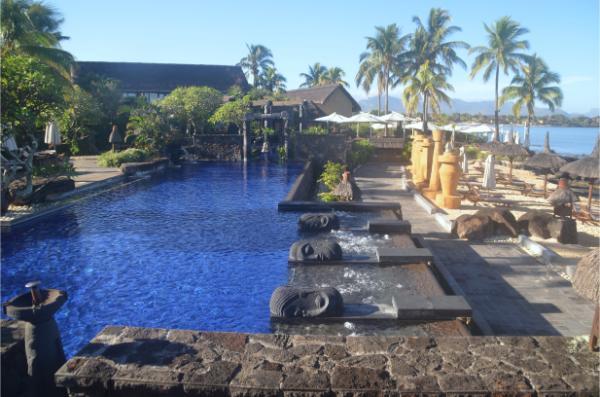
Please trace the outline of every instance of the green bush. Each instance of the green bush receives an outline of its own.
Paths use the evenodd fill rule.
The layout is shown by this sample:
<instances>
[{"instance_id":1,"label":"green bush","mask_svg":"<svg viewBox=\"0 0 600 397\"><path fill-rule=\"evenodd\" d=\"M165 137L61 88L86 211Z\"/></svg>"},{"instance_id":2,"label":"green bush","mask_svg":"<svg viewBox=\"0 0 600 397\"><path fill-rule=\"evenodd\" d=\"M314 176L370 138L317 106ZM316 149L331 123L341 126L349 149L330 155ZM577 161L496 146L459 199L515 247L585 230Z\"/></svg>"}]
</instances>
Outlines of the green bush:
<instances>
[{"instance_id":1,"label":"green bush","mask_svg":"<svg viewBox=\"0 0 600 397\"><path fill-rule=\"evenodd\" d=\"M412 137L407 136L404 142L403 146L401 150L401 155L402 161L408 162L411 160L412 144Z\"/></svg>"},{"instance_id":2,"label":"green bush","mask_svg":"<svg viewBox=\"0 0 600 397\"><path fill-rule=\"evenodd\" d=\"M465 148L466 153L469 160L479 159L483 159L486 157L486 153L475 147L469 146Z\"/></svg>"},{"instance_id":3,"label":"green bush","mask_svg":"<svg viewBox=\"0 0 600 397\"><path fill-rule=\"evenodd\" d=\"M351 167L355 167L359 165L367 162L372 156L374 152L374 146L367 140L359 140L352 143L351 151L349 154L349 160Z\"/></svg>"},{"instance_id":4,"label":"green bush","mask_svg":"<svg viewBox=\"0 0 600 397\"><path fill-rule=\"evenodd\" d=\"M49 177L65 175L67 176L71 176L75 174L75 170L73 166L67 158L61 163L57 164L53 164L42 166L34 166L32 172L33 176L38 177Z\"/></svg>"},{"instance_id":5,"label":"green bush","mask_svg":"<svg viewBox=\"0 0 600 397\"><path fill-rule=\"evenodd\" d=\"M331 202L338 201L338 196L337 196L330 192L322 192L318 194L319 199L325 202Z\"/></svg>"},{"instance_id":6,"label":"green bush","mask_svg":"<svg viewBox=\"0 0 600 397\"><path fill-rule=\"evenodd\" d=\"M119 152L108 151L101 154L98 160L98 165L102 167L119 167L122 163L133 162L139 162L144 161L149 158L153 154L148 151L140 149L130 148L123 151Z\"/></svg>"},{"instance_id":7,"label":"green bush","mask_svg":"<svg viewBox=\"0 0 600 397\"><path fill-rule=\"evenodd\" d=\"M333 190L340 182L343 173L345 168L344 164L328 161L325 165L318 182L321 182L326 185L329 190Z\"/></svg>"},{"instance_id":8,"label":"green bush","mask_svg":"<svg viewBox=\"0 0 600 397\"><path fill-rule=\"evenodd\" d=\"M305 134L314 135L326 135L327 133L327 129L322 126L311 126L304 132Z\"/></svg>"}]
</instances>

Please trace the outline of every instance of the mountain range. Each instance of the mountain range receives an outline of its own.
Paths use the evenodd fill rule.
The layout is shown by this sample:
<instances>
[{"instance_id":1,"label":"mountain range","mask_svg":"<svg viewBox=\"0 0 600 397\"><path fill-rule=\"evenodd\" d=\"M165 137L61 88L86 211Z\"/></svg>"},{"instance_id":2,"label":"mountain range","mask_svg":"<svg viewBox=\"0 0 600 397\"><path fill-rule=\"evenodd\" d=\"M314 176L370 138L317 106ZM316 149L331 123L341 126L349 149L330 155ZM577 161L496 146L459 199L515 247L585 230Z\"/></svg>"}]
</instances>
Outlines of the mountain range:
<instances>
[{"instance_id":1,"label":"mountain range","mask_svg":"<svg viewBox=\"0 0 600 397\"><path fill-rule=\"evenodd\" d=\"M480 114L493 116L494 112L494 101L490 100L482 101L467 101L456 98L452 98L451 106L444 103L441 104L441 113L449 114L456 113ZM588 117L597 117L600 112L599 108L594 108L586 113L569 113L557 108L554 114L560 114L569 117L585 116ZM363 111L377 110L377 97L373 97L375 96L364 99L358 101ZM389 107L390 111L404 112L404 106L401 99L397 97L389 96ZM513 103L508 101L501 108L500 115L511 115ZM541 117L553 114L549 109L536 107L535 112L536 116ZM384 100L382 96L382 109L384 105ZM521 114L526 114L525 108Z\"/></svg>"}]
</instances>

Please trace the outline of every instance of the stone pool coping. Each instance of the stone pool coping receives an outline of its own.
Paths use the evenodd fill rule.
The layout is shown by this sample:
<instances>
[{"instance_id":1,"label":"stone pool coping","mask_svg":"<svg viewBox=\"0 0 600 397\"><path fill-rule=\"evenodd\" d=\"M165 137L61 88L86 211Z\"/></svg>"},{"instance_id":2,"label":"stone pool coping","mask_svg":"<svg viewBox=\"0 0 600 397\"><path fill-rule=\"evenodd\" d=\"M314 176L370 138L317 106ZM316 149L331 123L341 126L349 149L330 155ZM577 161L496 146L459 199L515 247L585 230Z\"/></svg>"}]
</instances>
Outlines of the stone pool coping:
<instances>
[{"instance_id":1,"label":"stone pool coping","mask_svg":"<svg viewBox=\"0 0 600 397\"><path fill-rule=\"evenodd\" d=\"M467 393L471 395L598 395L598 353L589 352L585 338L545 337L444 337L315 336L227 333L111 326L105 328L83 349L56 372L55 381L76 396L123 395L133 396L154 395L184 396L191 395L295 396L306 395L454 395Z\"/></svg>"}]
</instances>

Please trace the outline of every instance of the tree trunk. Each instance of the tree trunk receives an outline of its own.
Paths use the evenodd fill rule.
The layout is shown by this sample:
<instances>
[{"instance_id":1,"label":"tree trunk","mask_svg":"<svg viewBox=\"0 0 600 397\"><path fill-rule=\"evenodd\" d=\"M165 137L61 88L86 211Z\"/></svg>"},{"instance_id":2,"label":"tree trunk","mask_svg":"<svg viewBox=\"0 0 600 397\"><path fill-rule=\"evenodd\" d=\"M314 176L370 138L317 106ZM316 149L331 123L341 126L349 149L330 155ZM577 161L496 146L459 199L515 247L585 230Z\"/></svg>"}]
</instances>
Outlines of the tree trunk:
<instances>
[{"instance_id":1,"label":"tree trunk","mask_svg":"<svg viewBox=\"0 0 600 397\"><path fill-rule=\"evenodd\" d=\"M509 176L508 180L510 185L512 185L512 180L513 162L513 158L511 157L509 157Z\"/></svg>"},{"instance_id":2,"label":"tree trunk","mask_svg":"<svg viewBox=\"0 0 600 397\"><path fill-rule=\"evenodd\" d=\"M387 115L389 112L389 95L388 97L389 91L389 72L387 72L385 84L385 114ZM386 122L384 129L384 136L387 137L388 129L387 123Z\"/></svg>"},{"instance_id":3,"label":"tree trunk","mask_svg":"<svg viewBox=\"0 0 600 397\"><path fill-rule=\"evenodd\" d=\"M381 89L382 88L378 87L378 116L380 116L381 110Z\"/></svg>"},{"instance_id":4,"label":"tree trunk","mask_svg":"<svg viewBox=\"0 0 600 397\"><path fill-rule=\"evenodd\" d=\"M423 99L423 133L425 134L427 130L427 124L428 122L427 117L428 97L427 93L425 93Z\"/></svg>"},{"instance_id":5,"label":"tree trunk","mask_svg":"<svg viewBox=\"0 0 600 397\"><path fill-rule=\"evenodd\" d=\"M526 136L529 137L530 137L530 127L532 119L532 117L531 113L528 113L528 117L526 123Z\"/></svg>"},{"instance_id":6,"label":"tree trunk","mask_svg":"<svg viewBox=\"0 0 600 397\"><path fill-rule=\"evenodd\" d=\"M242 129L243 133L243 152L242 157L243 155L243 161L246 162L248 161L248 139L247 122L245 121L244 120Z\"/></svg>"},{"instance_id":7,"label":"tree trunk","mask_svg":"<svg viewBox=\"0 0 600 397\"><path fill-rule=\"evenodd\" d=\"M499 89L499 64L498 62L496 66L495 87L495 118L494 116L495 122L495 129L493 139L494 142L499 140L499 97L498 93Z\"/></svg>"}]
</instances>

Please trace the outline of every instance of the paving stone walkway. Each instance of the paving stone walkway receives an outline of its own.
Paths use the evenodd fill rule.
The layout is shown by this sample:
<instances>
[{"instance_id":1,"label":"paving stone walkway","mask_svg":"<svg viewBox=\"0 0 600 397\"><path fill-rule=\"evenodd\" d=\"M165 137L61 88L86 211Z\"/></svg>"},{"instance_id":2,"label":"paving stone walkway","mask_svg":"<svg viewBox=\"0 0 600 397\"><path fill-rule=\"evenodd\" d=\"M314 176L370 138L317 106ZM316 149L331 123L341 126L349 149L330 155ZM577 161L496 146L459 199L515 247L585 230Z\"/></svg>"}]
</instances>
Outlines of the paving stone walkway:
<instances>
[{"instance_id":1,"label":"paving stone walkway","mask_svg":"<svg viewBox=\"0 0 600 397\"><path fill-rule=\"evenodd\" d=\"M112 178L119 177L123 175L119 168L107 167L101 167L97 165L98 156L73 156L69 159L75 168L76 175L72 177L75 182L76 189L90 184L107 180Z\"/></svg>"},{"instance_id":2,"label":"paving stone walkway","mask_svg":"<svg viewBox=\"0 0 600 397\"><path fill-rule=\"evenodd\" d=\"M413 197L403 194L404 183L398 180L403 176L402 166L387 164L367 164L357 171L355 178L362 191L363 200L392 201L401 202L403 217L411 222L413 232L423 235L427 244L437 258L443 262L463 290L471 306L483 316L496 335L557 335L572 336L589 335L594 312L593 304L576 293L570 283L512 243L474 243L454 238L443 230L433 217L423 210L415 201Z\"/></svg>"}]
</instances>

